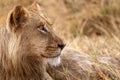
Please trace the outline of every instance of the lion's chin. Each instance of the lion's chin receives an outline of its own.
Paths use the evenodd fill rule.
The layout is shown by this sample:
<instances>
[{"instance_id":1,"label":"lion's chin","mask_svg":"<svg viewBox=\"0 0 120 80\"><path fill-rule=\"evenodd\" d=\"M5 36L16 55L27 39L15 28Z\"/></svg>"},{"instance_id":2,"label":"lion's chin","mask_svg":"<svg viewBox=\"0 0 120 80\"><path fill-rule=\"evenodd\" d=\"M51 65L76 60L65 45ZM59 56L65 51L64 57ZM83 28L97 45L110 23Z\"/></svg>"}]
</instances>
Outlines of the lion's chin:
<instances>
[{"instance_id":1,"label":"lion's chin","mask_svg":"<svg viewBox=\"0 0 120 80\"><path fill-rule=\"evenodd\" d=\"M46 58L47 63L51 65L52 66L58 66L60 64L61 60L60 56L52 58Z\"/></svg>"}]
</instances>

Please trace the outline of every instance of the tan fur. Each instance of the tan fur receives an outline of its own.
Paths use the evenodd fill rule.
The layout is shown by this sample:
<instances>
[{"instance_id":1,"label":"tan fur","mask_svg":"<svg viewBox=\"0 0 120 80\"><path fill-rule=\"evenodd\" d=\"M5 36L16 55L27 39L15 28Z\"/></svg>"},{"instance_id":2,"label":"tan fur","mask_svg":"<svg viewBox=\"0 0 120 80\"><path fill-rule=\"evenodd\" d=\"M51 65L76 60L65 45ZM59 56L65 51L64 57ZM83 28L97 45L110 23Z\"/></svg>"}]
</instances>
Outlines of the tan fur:
<instances>
[{"instance_id":1,"label":"tan fur","mask_svg":"<svg viewBox=\"0 0 120 80\"><path fill-rule=\"evenodd\" d=\"M50 65L48 65L47 71L51 77L55 79L56 80L86 80L90 79L88 80L93 80L96 74L96 73L93 67L94 64L91 59L90 56L83 54L85 53L80 53L73 50L65 50L62 52L61 59L61 63L60 65L55 67Z\"/></svg>"},{"instance_id":2,"label":"tan fur","mask_svg":"<svg viewBox=\"0 0 120 80\"><path fill-rule=\"evenodd\" d=\"M62 52L61 57L61 62L58 66L54 66L48 65L47 70L47 71L51 77L55 80L114 80L108 77L110 76L115 78L113 79L119 80L119 78L114 74L114 70L113 73L109 71L108 67L106 67L110 65L108 64L111 64L115 66L119 67L120 65L118 65L120 62L114 57L106 56L108 57L95 57L99 60L96 61L100 62L101 65L98 64L94 62L92 58L88 55L84 53L80 53L76 51L68 49L67 51L66 49Z\"/></svg>"},{"instance_id":3,"label":"tan fur","mask_svg":"<svg viewBox=\"0 0 120 80\"><path fill-rule=\"evenodd\" d=\"M0 25L0 80L99 80L103 79L104 80L108 80L106 76L116 77L114 75L107 70L99 66L93 61L92 60L90 56L85 54L81 53L71 50L67 50L63 51L61 57L60 54L61 50L59 45L57 44L61 44L64 45L63 41L58 37L54 34L53 30L49 22L42 12L41 11L39 5L34 3L32 6L27 9L25 7L21 6L17 6L12 10L10 12L7 18L6 23L5 25ZM99 57L99 62L105 64L110 62L119 64L120 62L114 58L112 57ZM40 27L43 27L44 24L45 29ZM61 59L61 64L60 61L60 57ZM118 79L116 78L116 80L120 80Z\"/></svg>"},{"instance_id":4,"label":"tan fur","mask_svg":"<svg viewBox=\"0 0 120 80\"><path fill-rule=\"evenodd\" d=\"M52 80L52 78L50 77L46 71L46 67L47 61L46 63L46 58L51 58L58 57L60 54L60 50L61 52L60 46L57 45L60 44L64 45L63 41L58 37L55 35L51 26L44 15L41 15L40 8L38 4L33 4L30 8L26 9L25 7L19 5L14 8L9 14L7 18L6 25L0 27L0 80ZM41 28L44 26L45 29Z\"/></svg>"},{"instance_id":5,"label":"tan fur","mask_svg":"<svg viewBox=\"0 0 120 80\"><path fill-rule=\"evenodd\" d=\"M89 56L87 55L81 54L78 52L70 50L66 50L62 52L61 59L61 64L58 66L53 66L49 65L48 64L47 71L51 77L55 80L87 80L88 78L89 77L90 80L94 80L92 79L90 79L92 76L87 76L91 73L89 72L92 72L92 65L93 63L91 61ZM86 62L89 61L88 63Z\"/></svg>"}]
</instances>

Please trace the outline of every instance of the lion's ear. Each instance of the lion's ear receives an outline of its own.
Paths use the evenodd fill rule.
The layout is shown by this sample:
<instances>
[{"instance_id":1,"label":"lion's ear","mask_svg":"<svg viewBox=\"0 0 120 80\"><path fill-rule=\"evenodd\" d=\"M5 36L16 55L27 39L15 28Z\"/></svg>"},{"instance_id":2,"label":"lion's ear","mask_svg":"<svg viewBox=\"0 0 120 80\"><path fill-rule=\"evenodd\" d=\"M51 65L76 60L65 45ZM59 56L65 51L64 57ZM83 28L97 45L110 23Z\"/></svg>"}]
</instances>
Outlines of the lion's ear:
<instances>
[{"instance_id":1,"label":"lion's ear","mask_svg":"<svg viewBox=\"0 0 120 80\"><path fill-rule=\"evenodd\" d=\"M41 13L42 11L42 7L36 2L34 2L34 4L33 2L31 6L29 6L29 9L35 12L37 12Z\"/></svg>"},{"instance_id":2,"label":"lion's ear","mask_svg":"<svg viewBox=\"0 0 120 80\"><path fill-rule=\"evenodd\" d=\"M27 21L29 16L28 13L27 9L22 6L18 5L20 6L16 6L10 13L7 19L7 25L11 31L12 30L19 28L17 27L22 27Z\"/></svg>"}]
</instances>

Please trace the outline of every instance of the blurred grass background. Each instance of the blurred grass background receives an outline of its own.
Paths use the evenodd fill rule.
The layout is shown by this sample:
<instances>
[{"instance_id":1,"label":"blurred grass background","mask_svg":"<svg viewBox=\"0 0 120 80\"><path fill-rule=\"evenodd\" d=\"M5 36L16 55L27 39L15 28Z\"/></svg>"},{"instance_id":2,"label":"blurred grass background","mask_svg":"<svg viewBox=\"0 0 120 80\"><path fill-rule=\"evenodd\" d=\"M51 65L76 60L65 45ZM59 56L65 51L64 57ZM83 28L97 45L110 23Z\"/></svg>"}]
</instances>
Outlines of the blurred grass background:
<instances>
[{"instance_id":1,"label":"blurred grass background","mask_svg":"<svg viewBox=\"0 0 120 80\"><path fill-rule=\"evenodd\" d=\"M43 8L43 12L49 16L49 17L54 24L53 23L53 28L54 28L56 33L64 39L67 44L67 47L72 48L80 52L83 52L90 55L96 63L100 66L100 62L97 62L98 56L110 56L115 58L119 61L118 65L120 65L120 0L36 0L36 2L38 2L41 6ZM4 18L4 17L12 7L18 4L21 4L25 6L28 6L34 2L35 0L0 0L0 22L2 22ZM117 79L113 78L114 77L109 76L109 79L104 78L102 79L109 80L118 80L119 77L120 80L120 68L118 67L117 66L115 70L114 68L116 67L106 66L105 66L101 65L104 67L114 74L118 77Z\"/></svg>"}]
</instances>

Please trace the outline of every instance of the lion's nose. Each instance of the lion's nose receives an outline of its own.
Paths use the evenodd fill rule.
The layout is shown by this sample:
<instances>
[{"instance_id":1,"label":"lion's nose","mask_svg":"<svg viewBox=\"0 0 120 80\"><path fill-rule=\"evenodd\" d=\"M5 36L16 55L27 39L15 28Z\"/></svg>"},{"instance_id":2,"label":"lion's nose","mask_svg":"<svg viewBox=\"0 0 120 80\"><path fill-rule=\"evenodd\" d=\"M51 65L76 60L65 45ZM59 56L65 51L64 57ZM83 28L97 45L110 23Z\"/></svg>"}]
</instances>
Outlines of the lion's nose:
<instances>
[{"instance_id":1,"label":"lion's nose","mask_svg":"<svg viewBox=\"0 0 120 80\"><path fill-rule=\"evenodd\" d=\"M62 50L65 46L67 44L65 44L61 42L59 44L58 42L58 47Z\"/></svg>"}]
</instances>

